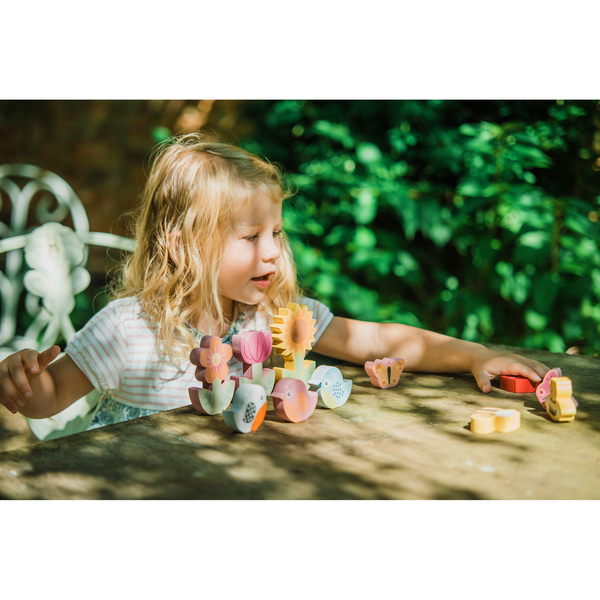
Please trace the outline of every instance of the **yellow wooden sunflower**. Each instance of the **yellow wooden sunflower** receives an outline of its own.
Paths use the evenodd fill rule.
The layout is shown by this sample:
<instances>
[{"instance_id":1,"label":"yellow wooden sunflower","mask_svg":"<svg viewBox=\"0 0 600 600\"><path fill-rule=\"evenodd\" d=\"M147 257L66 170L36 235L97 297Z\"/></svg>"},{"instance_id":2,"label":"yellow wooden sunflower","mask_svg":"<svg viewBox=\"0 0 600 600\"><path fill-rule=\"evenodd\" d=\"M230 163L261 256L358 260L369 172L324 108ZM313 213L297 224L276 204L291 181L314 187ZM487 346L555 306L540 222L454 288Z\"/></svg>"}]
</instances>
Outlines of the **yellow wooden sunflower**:
<instances>
[{"instance_id":1,"label":"yellow wooden sunflower","mask_svg":"<svg viewBox=\"0 0 600 600\"><path fill-rule=\"evenodd\" d=\"M273 335L273 346L276 350L278 354L283 355L285 360L290 360L299 354L303 355L311 349L312 345L315 341L314 333L316 332L315 324L316 320L312 318L312 311L309 311L307 306L289 302L285 308L279 308L279 314L274 316L274 322L271 328Z\"/></svg>"}]
</instances>

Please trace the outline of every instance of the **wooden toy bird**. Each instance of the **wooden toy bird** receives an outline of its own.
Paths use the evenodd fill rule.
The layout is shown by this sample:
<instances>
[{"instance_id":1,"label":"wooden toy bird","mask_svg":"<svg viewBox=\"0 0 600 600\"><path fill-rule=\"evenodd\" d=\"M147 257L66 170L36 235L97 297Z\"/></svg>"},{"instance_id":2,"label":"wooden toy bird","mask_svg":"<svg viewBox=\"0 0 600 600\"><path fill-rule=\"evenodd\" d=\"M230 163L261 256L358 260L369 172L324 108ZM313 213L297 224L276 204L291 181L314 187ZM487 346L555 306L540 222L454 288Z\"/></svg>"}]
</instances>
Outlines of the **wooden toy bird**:
<instances>
[{"instance_id":1,"label":"wooden toy bird","mask_svg":"<svg viewBox=\"0 0 600 600\"><path fill-rule=\"evenodd\" d=\"M315 370L309 382L310 386L317 386L318 401L317 406L330 409L338 408L345 404L351 392L352 386L352 380L344 380L341 372L338 368L326 365L322 365Z\"/></svg>"},{"instance_id":2,"label":"wooden toy bird","mask_svg":"<svg viewBox=\"0 0 600 600\"><path fill-rule=\"evenodd\" d=\"M318 396L316 392L309 391L303 381L299 379L289 378L286 377L277 382L271 395L276 413L282 419L295 423L306 420L312 415L316 407L318 400Z\"/></svg>"},{"instance_id":3,"label":"wooden toy bird","mask_svg":"<svg viewBox=\"0 0 600 600\"><path fill-rule=\"evenodd\" d=\"M230 429L243 433L247 433L255 431L260 427L265 417L267 409L267 394L262 386L255 384L243 384L236 390L231 407L223 413L223 418L225 423Z\"/></svg>"}]
</instances>

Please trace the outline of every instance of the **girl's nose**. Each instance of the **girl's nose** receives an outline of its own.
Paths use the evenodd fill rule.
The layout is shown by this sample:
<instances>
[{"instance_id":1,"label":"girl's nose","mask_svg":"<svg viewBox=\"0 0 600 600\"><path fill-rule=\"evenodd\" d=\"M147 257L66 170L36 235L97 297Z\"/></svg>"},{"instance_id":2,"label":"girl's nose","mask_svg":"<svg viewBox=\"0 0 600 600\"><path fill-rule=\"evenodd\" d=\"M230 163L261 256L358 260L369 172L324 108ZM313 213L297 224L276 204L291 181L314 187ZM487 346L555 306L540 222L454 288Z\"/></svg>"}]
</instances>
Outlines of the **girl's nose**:
<instances>
[{"instance_id":1,"label":"girl's nose","mask_svg":"<svg viewBox=\"0 0 600 600\"><path fill-rule=\"evenodd\" d=\"M263 251L262 260L265 262L272 262L278 259L280 255L280 238L276 237L267 238Z\"/></svg>"}]
</instances>

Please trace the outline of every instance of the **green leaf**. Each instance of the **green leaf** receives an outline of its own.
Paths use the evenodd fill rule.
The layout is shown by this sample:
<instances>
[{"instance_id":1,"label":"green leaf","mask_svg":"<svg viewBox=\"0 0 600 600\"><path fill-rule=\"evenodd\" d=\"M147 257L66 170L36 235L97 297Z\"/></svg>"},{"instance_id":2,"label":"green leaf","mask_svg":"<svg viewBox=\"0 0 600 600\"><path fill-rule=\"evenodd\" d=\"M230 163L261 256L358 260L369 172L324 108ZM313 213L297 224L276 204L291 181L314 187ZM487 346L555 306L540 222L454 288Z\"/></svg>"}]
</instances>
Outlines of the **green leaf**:
<instances>
[{"instance_id":1,"label":"green leaf","mask_svg":"<svg viewBox=\"0 0 600 600\"><path fill-rule=\"evenodd\" d=\"M578 233L594 239L600 243L600 226L596 223L592 223L586 215L582 215L578 213L571 213L564 221L565 226Z\"/></svg>"},{"instance_id":2,"label":"green leaf","mask_svg":"<svg viewBox=\"0 0 600 600\"><path fill-rule=\"evenodd\" d=\"M360 249L366 249L373 248L377 245L377 240L375 234L369 229L365 227L358 227L355 233L354 240L355 245Z\"/></svg>"},{"instance_id":3,"label":"green leaf","mask_svg":"<svg viewBox=\"0 0 600 600\"><path fill-rule=\"evenodd\" d=\"M382 153L377 146L371 143L362 143L357 146L356 151L357 157L360 162L367 165L381 161L382 157Z\"/></svg>"},{"instance_id":4,"label":"green leaf","mask_svg":"<svg viewBox=\"0 0 600 600\"><path fill-rule=\"evenodd\" d=\"M525 312L525 321L530 327L536 331L542 331L547 327L548 321L547 317L530 309Z\"/></svg>"},{"instance_id":5,"label":"green leaf","mask_svg":"<svg viewBox=\"0 0 600 600\"><path fill-rule=\"evenodd\" d=\"M374 218L377 212L377 198L370 189L364 189L359 192L354 212L354 216L357 223L364 225L370 223Z\"/></svg>"},{"instance_id":6,"label":"green leaf","mask_svg":"<svg viewBox=\"0 0 600 600\"><path fill-rule=\"evenodd\" d=\"M354 140L350 133L349 127L339 124L332 123L324 120L321 120L314 123L313 127L314 131L335 141L341 142L345 148L349 149L354 146Z\"/></svg>"},{"instance_id":7,"label":"green leaf","mask_svg":"<svg viewBox=\"0 0 600 600\"><path fill-rule=\"evenodd\" d=\"M550 232L544 231L531 231L533 232L526 233L522 235L518 238L518 244L532 248L537 249L541 249L546 246L549 246L551 241L551 236Z\"/></svg>"}]
</instances>

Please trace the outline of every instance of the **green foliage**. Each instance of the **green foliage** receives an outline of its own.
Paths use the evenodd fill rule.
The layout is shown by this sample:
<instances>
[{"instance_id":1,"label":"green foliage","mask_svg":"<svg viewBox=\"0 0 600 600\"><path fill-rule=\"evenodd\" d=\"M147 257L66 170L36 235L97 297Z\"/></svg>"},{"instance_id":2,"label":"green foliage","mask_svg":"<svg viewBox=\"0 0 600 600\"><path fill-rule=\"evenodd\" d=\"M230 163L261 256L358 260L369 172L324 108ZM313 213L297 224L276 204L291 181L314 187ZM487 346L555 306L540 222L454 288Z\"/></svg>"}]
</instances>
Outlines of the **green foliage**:
<instances>
[{"instance_id":1,"label":"green foliage","mask_svg":"<svg viewBox=\"0 0 600 600\"><path fill-rule=\"evenodd\" d=\"M292 240L301 282L306 291L331 306L334 313L365 320L394 321L421 326L466 339L498 342L561 352L575 344L589 353L600 353L600 171L600 115L598 102L458 101L264 101L245 103L243 117L254 122L254 132L240 140L241 145L282 165L297 193L284 207L287 230Z\"/></svg>"}]
</instances>

